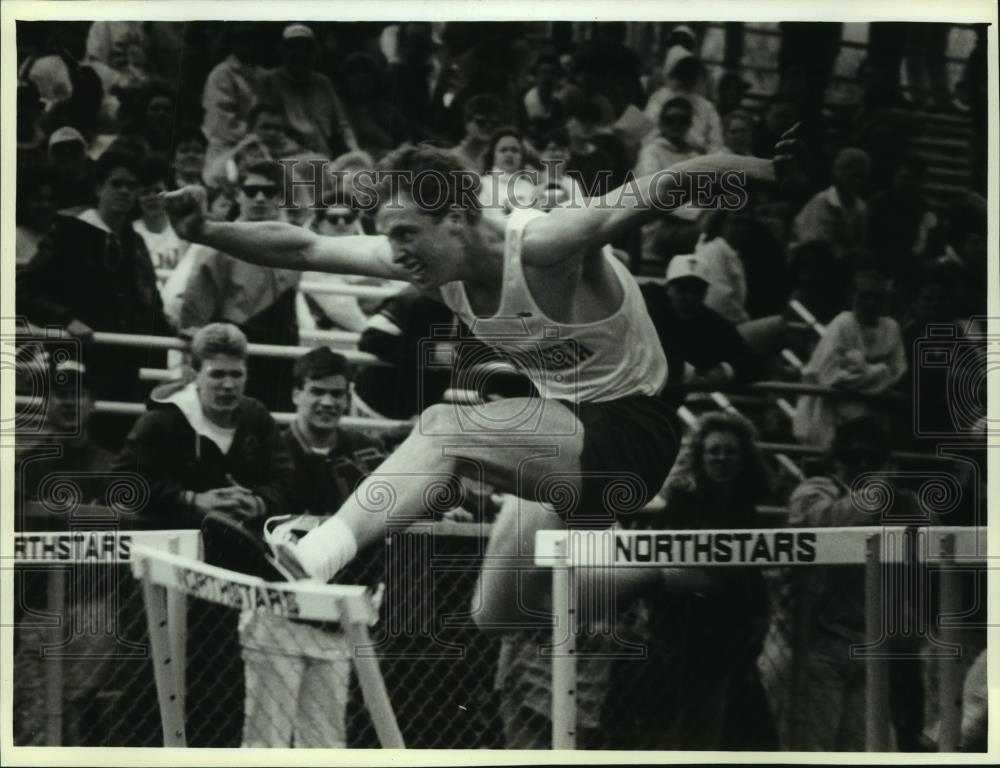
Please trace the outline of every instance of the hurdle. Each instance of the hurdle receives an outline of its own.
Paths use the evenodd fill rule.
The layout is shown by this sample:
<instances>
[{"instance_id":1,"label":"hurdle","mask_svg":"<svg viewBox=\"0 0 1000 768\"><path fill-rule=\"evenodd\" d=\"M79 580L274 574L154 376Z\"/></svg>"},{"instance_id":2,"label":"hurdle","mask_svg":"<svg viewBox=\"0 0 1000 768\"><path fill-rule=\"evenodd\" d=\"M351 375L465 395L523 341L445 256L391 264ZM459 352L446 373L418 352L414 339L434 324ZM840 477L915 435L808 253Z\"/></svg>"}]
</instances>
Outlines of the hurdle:
<instances>
[{"instance_id":1,"label":"hurdle","mask_svg":"<svg viewBox=\"0 0 1000 768\"><path fill-rule=\"evenodd\" d=\"M762 567L771 568L850 565L865 567L865 642L851 648L851 658L864 660L866 676L866 751L887 753L891 748L891 720L889 706L889 675L887 663L892 657L885 647L883 565L913 562L941 569L940 591L943 641L955 640L955 625L945 621L960 616L955 572L986 562L986 529L964 527L867 526L863 527L724 530L545 530L536 532L534 564L552 569L553 628L552 633L552 749L576 749L577 636L579 632L577 568L694 567ZM960 733L962 672L952 657L942 661L940 700L941 733L939 751L956 752ZM952 642L958 655L961 647Z\"/></svg>"},{"instance_id":2,"label":"hurdle","mask_svg":"<svg viewBox=\"0 0 1000 768\"><path fill-rule=\"evenodd\" d=\"M292 583L274 583L207 564L198 559L139 544L132 549L131 565L135 578L141 581L147 616L155 678L166 747L186 747L183 696L183 666L172 662L177 648L183 646L186 634L170 610L171 604L182 600L188 595L232 608L265 612L288 618L340 622L354 648L352 658L364 699L382 748L401 749L405 746L376 657L365 649L374 648L367 628L378 620L378 612L364 586L323 585L306 582Z\"/></svg>"}]
</instances>

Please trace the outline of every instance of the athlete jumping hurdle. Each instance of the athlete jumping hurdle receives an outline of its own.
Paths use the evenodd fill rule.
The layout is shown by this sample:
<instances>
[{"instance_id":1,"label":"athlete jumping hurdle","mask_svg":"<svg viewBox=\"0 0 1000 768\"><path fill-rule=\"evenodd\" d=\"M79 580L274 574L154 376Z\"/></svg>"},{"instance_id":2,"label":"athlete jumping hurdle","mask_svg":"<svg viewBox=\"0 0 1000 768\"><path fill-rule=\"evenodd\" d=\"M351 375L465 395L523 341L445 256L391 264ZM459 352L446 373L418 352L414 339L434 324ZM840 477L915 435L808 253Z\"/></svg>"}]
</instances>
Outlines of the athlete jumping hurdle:
<instances>
[{"instance_id":1,"label":"athlete jumping hurdle","mask_svg":"<svg viewBox=\"0 0 1000 768\"><path fill-rule=\"evenodd\" d=\"M329 581L361 548L384 537L387 524L429 517L428 490L446 478L463 476L492 484L497 491L548 504L570 524L607 527L614 519L607 510L638 510L660 489L678 446L671 412L658 396L668 377L666 360L634 278L622 264L605 253L602 246L688 202L707 180L727 179L730 193L737 171L745 184L782 182L798 164L799 144L793 129L777 144L775 160L722 155L695 157L658 174L633 181L601 198L593 198L544 214L535 210L516 211L505 221L484 217L468 184L469 172L450 151L424 146L399 149L382 162L393 173L378 199L377 236L326 237L282 222L208 222L205 189L189 186L164 196L176 231L183 237L250 262L274 267L405 280L450 308L483 341L520 366L536 388L540 397L507 399L471 406L444 404L426 409L410 436L355 491L330 520L298 540L287 523L273 519L265 523L261 554L284 578Z\"/></svg>"}]
</instances>

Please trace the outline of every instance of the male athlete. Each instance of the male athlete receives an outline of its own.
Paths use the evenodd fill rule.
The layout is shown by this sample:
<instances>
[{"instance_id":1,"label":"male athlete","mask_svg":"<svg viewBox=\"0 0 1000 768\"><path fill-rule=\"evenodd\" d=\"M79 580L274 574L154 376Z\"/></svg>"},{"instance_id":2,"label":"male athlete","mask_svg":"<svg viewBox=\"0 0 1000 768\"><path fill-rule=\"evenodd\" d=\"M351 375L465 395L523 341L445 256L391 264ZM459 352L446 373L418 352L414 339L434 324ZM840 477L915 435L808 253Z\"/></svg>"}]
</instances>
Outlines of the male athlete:
<instances>
[{"instance_id":1,"label":"male athlete","mask_svg":"<svg viewBox=\"0 0 1000 768\"><path fill-rule=\"evenodd\" d=\"M779 182L794 163L798 142L790 131L777 146L775 160L718 155L694 158L607 195L548 213L516 210L505 222L484 217L466 183L469 173L450 151L424 146L399 149L382 163L393 172L391 192L380 196L376 222L380 235L328 238L282 222L208 222L204 189L192 186L165 195L175 229L181 236L247 261L268 266L405 280L449 307L485 342L522 368L541 397L504 399L474 406L440 405L426 409L409 438L354 491L335 516L300 539L273 519L265 526L266 558L284 578L329 581L361 548L382 538L388 523L424 519L459 475L492 484L498 492L548 504L572 525L609 526L617 514L638 510L660 489L677 444L670 411L657 396L667 379L666 360L635 280L621 263L603 253L602 246L690 200L694 174L746 173L746 182Z\"/></svg>"}]
</instances>

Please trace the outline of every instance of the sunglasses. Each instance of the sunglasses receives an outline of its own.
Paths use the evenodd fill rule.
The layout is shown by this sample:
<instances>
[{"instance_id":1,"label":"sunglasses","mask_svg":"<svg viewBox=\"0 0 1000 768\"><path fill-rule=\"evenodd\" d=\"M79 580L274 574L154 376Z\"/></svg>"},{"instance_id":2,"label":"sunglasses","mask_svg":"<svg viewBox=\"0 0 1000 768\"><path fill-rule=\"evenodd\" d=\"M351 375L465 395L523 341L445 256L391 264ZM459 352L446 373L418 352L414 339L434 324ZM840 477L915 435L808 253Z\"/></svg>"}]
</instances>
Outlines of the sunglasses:
<instances>
[{"instance_id":1,"label":"sunglasses","mask_svg":"<svg viewBox=\"0 0 1000 768\"><path fill-rule=\"evenodd\" d=\"M257 197L257 195L262 193L267 199L271 199L277 196L279 188L275 185L244 185L241 190L248 198L253 199Z\"/></svg>"},{"instance_id":2,"label":"sunglasses","mask_svg":"<svg viewBox=\"0 0 1000 768\"><path fill-rule=\"evenodd\" d=\"M357 220L361 212L354 209L329 209L323 213L323 217L327 222L338 225L350 224Z\"/></svg>"},{"instance_id":3,"label":"sunglasses","mask_svg":"<svg viewBox=\"0 0 1000 768\"><path fill-rule=\"evenodd\" d=\"M487 128L496 127L497 121L493 118L486 117L482 116L477 116L473 118L473 122L480 128Z\"/></svg>"},{"instance_id":4,"label":"sunglasses","mask_svg":"<svg viewBox=\"0 0 1000 768\"><path fill-rule=\"evenodd\" d=\"M692 118L686 114L665 115L664 121L669 124L686 124L691 122Z\"/></svg>"}]
</instances>

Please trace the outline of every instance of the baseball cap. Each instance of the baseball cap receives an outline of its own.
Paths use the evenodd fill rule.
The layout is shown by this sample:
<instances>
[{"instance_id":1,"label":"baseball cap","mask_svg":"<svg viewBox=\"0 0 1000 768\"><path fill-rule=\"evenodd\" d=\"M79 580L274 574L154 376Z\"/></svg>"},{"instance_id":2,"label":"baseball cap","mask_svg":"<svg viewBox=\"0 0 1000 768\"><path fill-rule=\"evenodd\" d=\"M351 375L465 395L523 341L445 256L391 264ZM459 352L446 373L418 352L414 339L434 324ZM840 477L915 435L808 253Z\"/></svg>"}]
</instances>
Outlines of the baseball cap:
<instances>
[{"instance_id":1,"label":"baseball cap","mask_svg":"<svg viewBox=\"0 0 1000 768\"><path fill-rule=\"evenodd\" d=\"M675 280L685 278L694 278L710 284L710 280L705 275L704 263L701 258L693 254L674 256L669 263L666 273L666 283L668 284Z\"/></svg>"},{"instance_id":2,"label":"baseball cap","mask_svg":"<svg viewBox=\"0 0 1000 768\"><path fill-rule=\"evenodd\" d=\"M298 23L288 25L283 31L282 36L282 40L303 39L307 39L314 40L315 38L313 31L308 26Z\"/></svg>"},{"instance_id":3,"label":"baseball cap","mask_svg":"<svg viewBox=\"0 0 1000 768\"><path fill-rule=\"evenodd\" d=\"M80 132L76 129L70 126L62 126L54 131L51 135L48 142L49 149L56 144L74 141L86 146L86 141Z\"/></svg>"}]
</instances>

